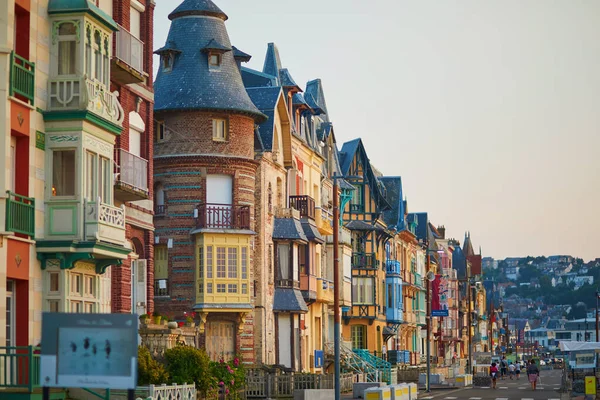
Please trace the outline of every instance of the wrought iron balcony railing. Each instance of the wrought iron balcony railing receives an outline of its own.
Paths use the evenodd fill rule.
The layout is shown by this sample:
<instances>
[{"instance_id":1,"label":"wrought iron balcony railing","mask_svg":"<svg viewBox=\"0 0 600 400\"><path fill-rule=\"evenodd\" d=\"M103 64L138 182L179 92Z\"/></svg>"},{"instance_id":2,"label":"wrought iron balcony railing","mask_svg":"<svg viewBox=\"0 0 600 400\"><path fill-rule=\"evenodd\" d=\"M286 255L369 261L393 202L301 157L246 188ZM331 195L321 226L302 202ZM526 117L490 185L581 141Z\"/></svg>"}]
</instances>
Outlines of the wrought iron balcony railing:
<instances>
[{"instance_id":1,"label":"wrought iron balcony railing","mask_svg":"<svg viewBox=\"0 0 600 400\"><path fill-rule=\"evenodd\" d=\"M315 218L315 200L309 196L305 195L300 196L290 196L289 201L289 207L295 209L299 211L302 218L303 217L313 219Z\"/></svg>"},{"instance_id":2,"label":"wrought iron balcony railing","mask_svg":"<svg viewBox=\"0 0 600 400\"><path fill-rule=\"evenodd\" d=\"M209 203L198 205L198 210L197 227L201 229L209 228L220 229L250 229L250 206L244 205L210 204Z\"/></svg>"},{"instance_id":3,"label":"wrought iron balcony railing","mask_svg":"<svg viewBox=\"0 0 600 400\"><path fill-rule=\"evenodd\" d=\"M8 197L6 201L6 231L27 235L33 238L35 235L35 199L23 196L7 191Z\"/></svg>"},{"instance_id":4,"label":"wrought iron balcony railing","mask_svg":"<svg viewBox=\"0 0 600 400\"><path fill-rule=\"evenodd\" d=\"M10 96L18 95L23 97L30 105L34 106L35 88L35 64L18 55L13 51L11 55L10 84Z\"/></svg>"}]
</instances>

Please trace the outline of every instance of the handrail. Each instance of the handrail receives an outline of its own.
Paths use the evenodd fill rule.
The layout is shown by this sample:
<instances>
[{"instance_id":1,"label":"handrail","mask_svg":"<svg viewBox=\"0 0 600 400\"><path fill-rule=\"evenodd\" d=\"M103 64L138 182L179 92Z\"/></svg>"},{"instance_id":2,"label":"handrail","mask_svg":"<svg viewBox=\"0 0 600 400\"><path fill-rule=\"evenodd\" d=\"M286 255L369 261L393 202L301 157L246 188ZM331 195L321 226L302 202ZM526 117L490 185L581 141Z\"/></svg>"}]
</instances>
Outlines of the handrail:
<instances>
[{"instance_id":1,"label":"handrail","mask_svg":"<svg viewBox=\"0 0 600 400\"><path fill-rule=\"evenodd\" d=\"M200 229L208 228L225 229L250 229L250 206L246 205L234 205L209 203L199 204L197 208L198 212L197 223L197 227Z\"/></svg>"},{"instance_id":2,"label":"handrail","mask_svg":"<svg viewBox=\"0 0 600 400\"><path fill-rule=\"evenodd\" d=\"M7 190L6 213L6 231L23 234L34 238L35 234L35 199L17 194Z\"/></svg>"},{"instance_id":3,"label":"handrail","mask_svg":"<svg viewBox=\"0 0 600 400\"><path fill-rule=\"evenodd\" d=\"M144 47L144 43L133 35L126 29L122 26L118 24L119 30L115 33L116 49L115 56L126 63L138 72L143 72Z\"/></svg>"},{"instance_id":4,"label":"handrail","mask_svg":"<svg viewBox=\"0 0 600 400\"><path fill-rule=\"evenodd\" d=\"M31 392L35 387L39 387L40 359L38 347L30 346L4 346L0 348L0 388L23 388Z\"/></svg>"},{"instance_id":5,"label":"handrail","mask_svg":"<svg viewBox=\"0 0 600 400\"><path fill-rule=\"evenodd\" d=\"M147 192L148 190L148 160L142 158L123 149L119 149L119 164L120 168L119 181L137 189Z\"/></svg>"},{"instance_id":6,"label":"handrail","mask_svg":"<svg viewBox=\"0 0 600 400\"><path fill-rule=\"evenodd\" d=\"M11 55L10 84L10 95L12 96L15 94L22 96L27 99L30 105L34 106L35 90L35 64L18 55L13 51Z\"/></svg>"},{"instance_id":7,"label":"handrail","mask_svg":"<svg viewBox=\"0 0 600 400\"><path fill-rule=\"evenodd\" d=\"M371 269L375 269L379 266L379 262L376 258L376 253L353 252L352 257L352 267L354 268Z\"/></svg>"},{"instance_id":8,"label":"handrail","mask_svg":"<svg viewBox=\"0 0 600 400\"><path fill-rule=\"evenodd\" d=\"M289 196L289 207L298 210L300 213L301 217L306 217L315 220L315 201L312 197L305 195L297 195L295 196Z\"/></svg>"}]
</instances>

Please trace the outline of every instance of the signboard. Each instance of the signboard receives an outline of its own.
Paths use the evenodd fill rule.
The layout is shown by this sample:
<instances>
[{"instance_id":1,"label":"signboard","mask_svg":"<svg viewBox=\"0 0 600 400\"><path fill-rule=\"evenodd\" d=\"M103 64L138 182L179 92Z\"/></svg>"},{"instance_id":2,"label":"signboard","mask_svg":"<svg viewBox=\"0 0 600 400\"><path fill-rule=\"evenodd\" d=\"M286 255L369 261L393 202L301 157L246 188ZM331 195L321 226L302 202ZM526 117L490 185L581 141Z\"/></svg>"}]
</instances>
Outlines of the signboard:
<instances>
[{"instance_id":1,"label":"signboard","mask_svg":"<svg viewBox=\"0 0 600 400\"><path fill-rule=\"evenodd\" d=\"M585 394L588 395L596 395L596 377L594 376L586 376L585 379Z\"/></svg>"},{"instance_id":2,"label":"signboard","mask_svg":"<svg viewBox=\"0 0 600 400\"><path fill-rule=\"evenodd\" d=\"M575 354L576 366L578 368L595 368L595 361L596 357L594 352L587 352L585 353L577 353Z\"/></svg>"},{"instance_id":3,"label":"signboard","mask_svg":"<svg viewBox=\"0 0 600 400\"><path fill-rule=\"evenodd\" d=\"M86 314L64 313L44 313L42 321L42 336L40 362L40 386L52 387L94 388L107 389L135 389L137 382L137 349L138 339L137 334L138 317L134 314Z\"/></svg>"},{"instance_id":4,"label":"signboard","mask_svg":"<svg viewBox=\"0 0 600 400\"><path fill-rule=\"evenodd\" d=\"M487 365L487 366L491 365L492 361L492 354L488 352L475 352L473 355L474 365Z\"/></svg>"},{"instance_id":5,"label":"signboard","mask_svg":"<svg viewBox=\"0 0 600 400\"><path fill-rule=\"evenodd\" d=\"M431 316L434 317L448 317L449 315L449 311L447 310L431 310Z\"/></svg>"}]
</instances>

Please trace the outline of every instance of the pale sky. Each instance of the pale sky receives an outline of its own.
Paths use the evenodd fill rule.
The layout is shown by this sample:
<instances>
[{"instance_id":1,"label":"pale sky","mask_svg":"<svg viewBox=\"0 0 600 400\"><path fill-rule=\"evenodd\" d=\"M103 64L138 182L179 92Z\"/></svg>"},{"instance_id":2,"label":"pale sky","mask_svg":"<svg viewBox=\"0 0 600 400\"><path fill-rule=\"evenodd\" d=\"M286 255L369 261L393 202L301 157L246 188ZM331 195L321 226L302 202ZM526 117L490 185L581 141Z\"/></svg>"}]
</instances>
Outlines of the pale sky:
<instances>
[{"instance_id":1,"label":"pale sky","mask_svg":"<svg viewBox=\"0 0 600 400\"><path fill-rule=\"evenodd\" d=\"M476 247L482 246L483 255L498 258L512 256L569 254L587 259L600 257L597 233L600 229L600 158L600 0L328 0L213 0L229 17L227 27L233 45L253 56L249 68L262 69L267 42L276 42L284 65L303 89L309 80L321 77L338 144L361 136L373 164L387 176L401 175L410 212L428 211L433 224L446 226L448 236L463 240L465 231L470 231ZM170 24L167 15L181 2L177 0L156 0L154 48L164 45Z\"/></svg>"}]
</instances>

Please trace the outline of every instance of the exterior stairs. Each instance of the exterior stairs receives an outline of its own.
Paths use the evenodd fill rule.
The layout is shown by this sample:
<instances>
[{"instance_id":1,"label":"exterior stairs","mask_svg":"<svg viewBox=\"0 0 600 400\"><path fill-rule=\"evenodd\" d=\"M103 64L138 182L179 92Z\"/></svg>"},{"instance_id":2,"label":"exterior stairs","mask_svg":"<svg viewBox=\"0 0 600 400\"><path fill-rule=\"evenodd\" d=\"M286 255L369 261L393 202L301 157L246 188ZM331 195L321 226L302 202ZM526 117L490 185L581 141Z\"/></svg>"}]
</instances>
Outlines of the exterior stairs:
<instances>
[{"instance_id":1,"label":"exterior stairs","mask_svg":"<svg viewBox=\"0 0 600 400\"><path fill-rule=\"evenodd\" d=\"M367 382L379 382L383 380L379 378L382 376L381 371L367 360L352 350L350 345L343 342L340 345L340 363L342 367L349 371L357 373L364 374ZM329 342L325 344L325 351L328 359L333 360L335 351L333 342ZM368 350L365 350L368 354ZM391 378L391 372L389 375Z\"/></svg>"},{"instance_id":2,"label":"exterior stairs","mask_svg":"<svg viewBox=\"0 0 600 400\"><path fill-rule=\"evenodd\" d=\"M380 378L379 381L388 383L387 384L391 384L391 364L383 359L372 354L366 349L353 349L354 353L371 365L375 367L379 373Z\"/></svg>"}]
</instances>

